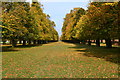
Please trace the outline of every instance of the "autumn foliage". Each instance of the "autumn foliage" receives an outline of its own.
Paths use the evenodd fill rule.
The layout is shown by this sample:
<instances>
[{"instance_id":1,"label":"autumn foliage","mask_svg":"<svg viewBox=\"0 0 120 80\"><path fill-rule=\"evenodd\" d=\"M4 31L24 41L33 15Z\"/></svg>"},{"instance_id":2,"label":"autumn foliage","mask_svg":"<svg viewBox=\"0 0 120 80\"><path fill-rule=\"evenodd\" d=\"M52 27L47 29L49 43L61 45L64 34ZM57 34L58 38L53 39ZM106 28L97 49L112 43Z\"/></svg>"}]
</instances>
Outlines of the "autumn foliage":
<instances>
[{"instance_id":1,"label":"autumn foliage","mask_svg":"<svg viewBox=\"0 0 120 80\"><path fill-rule=\"evenodd\" d=\"M106 47L112 47L112 43L111 40L118 39L120 39L120 29L119 22L120 24L119 18L120 10L119 12L120 8L120 2L94 2L90 3L87 10L85 10L81 8L76 8L78 9L74 8L69 14L67 14L64 20L64 24L63 24L61 40L65 41L74 42L85 42L87 41L90 46L91 44L91 40L96 40L96 45L99 46L100 46L100 40L105 40L106 44Z\"/></svg>"},{"instance_id":2,"label":"autumn foliage","mask_svg":"<svg viewBox=\"0 0 120 80\"><path fill-rule=\"evenodd\" d=\"M55 25L55 23L54 22L50 20L50 16L44 13L43 12L42 5L38 2L32 2L31 7L29 3L25 2L3 2L2 5L2 25L0 27L2 27L2 37L3 41L9 40L12 44L13 46L17 46L16 45L19 40L20 44L22 40L23 45L34 43L35 44L39 44L53 41L57 41L58 39L58 34L56 30L54 29Z\"/></svg>"}]
</instances>

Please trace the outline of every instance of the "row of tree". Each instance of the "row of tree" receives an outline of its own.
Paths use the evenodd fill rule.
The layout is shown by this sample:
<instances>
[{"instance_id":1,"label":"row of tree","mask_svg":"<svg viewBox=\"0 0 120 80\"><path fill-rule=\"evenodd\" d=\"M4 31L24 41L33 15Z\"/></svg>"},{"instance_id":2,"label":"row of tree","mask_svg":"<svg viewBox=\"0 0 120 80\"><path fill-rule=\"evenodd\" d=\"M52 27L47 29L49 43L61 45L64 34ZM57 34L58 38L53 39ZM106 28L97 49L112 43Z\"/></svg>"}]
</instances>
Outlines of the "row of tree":
<instances>
[{"instance_id":1,"label":"row of tree","mask_svg":"<svg viewBox=\"0 0 120 80\"><path fill-rule=\"evenodd\" d=\"M2 39L3 41L10 40L12 44L12 46L16 46L16 45L19 40L20 44L22 40L24 46L25 44L26 46L26 42L28 42L28 44L31 44L32 41L34 44L39 43L37 44L44 43L47 41L49 42L53 41L57 41L58 39L58 34L56 30L54 29L55 25L55 23L54 22L50 20L50 16L44 13L43 14L43 9L41 4L38 2L32 2L31 6L29 3L25 2L3 2L2 5L2 20L3 18L2 23L2 25L0 27L2 27Z\"/></svg>"},{"instance_id":2,"label":"row of tree","mask_svg":"<svg viewBox=\"0 0 120 80\"><path fill-rule=\"evenodd\" d=\"M96 45L99 46L100 46L100 40L102 40L104 39L106 43L106 47L112 47L112 44L111 39L119 39L120 41L120 15L119 17L120 13L120 2L91 2L88 7L88 10L85 10L81 8L74 8L69 14L68 13L64 19L64 24L63 24L61 40L65 41L76 42L80 42L80 41L84 42L88 41L88 44L91 45L91 40L96 40Z\"/></svg>"}]
</instances>

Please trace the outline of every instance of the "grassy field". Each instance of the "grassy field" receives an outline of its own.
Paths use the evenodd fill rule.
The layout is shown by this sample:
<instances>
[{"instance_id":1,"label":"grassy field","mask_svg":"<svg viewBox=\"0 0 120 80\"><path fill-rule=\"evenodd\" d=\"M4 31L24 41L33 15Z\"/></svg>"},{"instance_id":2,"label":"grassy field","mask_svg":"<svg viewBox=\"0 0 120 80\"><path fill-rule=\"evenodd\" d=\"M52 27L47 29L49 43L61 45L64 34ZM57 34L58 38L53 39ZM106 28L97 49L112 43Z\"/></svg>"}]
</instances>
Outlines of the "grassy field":
<instances>
[{"instance_id":1,"label":"grassy field","mask_svg":"<svg viewBox=\"0 0 120 80\"><path fill-rule=\"evenodd\" d=\"M110 48L110 49L103 47L99 47L83 45L79 44L73 44L61 42L54 42L56 43L51 43L38 46L19 47L13 48L9 48L9 47L5 50L3 51L2 56L2 70L3 68L2 77L5 78L117 78L118 76L118 56L120 53L120 48Z\"/></svg>"}]
</instances>

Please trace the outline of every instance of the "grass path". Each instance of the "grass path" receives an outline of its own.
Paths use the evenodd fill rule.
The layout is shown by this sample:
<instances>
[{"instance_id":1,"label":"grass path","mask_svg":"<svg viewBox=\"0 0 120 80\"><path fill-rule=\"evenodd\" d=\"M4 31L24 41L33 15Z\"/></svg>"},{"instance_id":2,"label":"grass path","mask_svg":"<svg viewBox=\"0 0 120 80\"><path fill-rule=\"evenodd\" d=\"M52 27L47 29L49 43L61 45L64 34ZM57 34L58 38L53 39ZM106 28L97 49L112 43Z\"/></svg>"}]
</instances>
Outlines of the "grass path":
<instances>
[{"instance_id":1,"label":"grass path","mask_svg":"<svg viewBox=\"0 0 120 80\"><path fill-rule=\"evenodd\" d=\"M98 55L102 54L113 54L110 52L114 51L115 54L118 54L118 51L116 51L112 50L112 51L105 49L100 49L83 45L77 45L60 42L57 42L53 43L45 44L41 46L39 46L28 48L16 48L12 51L4 52L2 54L2 65L3 73L2 77L5 78L108 78L117 78L118 76L118 64L115 63L109 60L110 61L106 61L106 59L102 58L103 56L102 57L92 56L85 55L85 54L89 54L91 55L95 54L94 52L100 52L100 54L98 53ZM104 55L107 56L111 56L109 55ZM102 50L104 51L101 51Z\"/></svg>"}]
</instances>

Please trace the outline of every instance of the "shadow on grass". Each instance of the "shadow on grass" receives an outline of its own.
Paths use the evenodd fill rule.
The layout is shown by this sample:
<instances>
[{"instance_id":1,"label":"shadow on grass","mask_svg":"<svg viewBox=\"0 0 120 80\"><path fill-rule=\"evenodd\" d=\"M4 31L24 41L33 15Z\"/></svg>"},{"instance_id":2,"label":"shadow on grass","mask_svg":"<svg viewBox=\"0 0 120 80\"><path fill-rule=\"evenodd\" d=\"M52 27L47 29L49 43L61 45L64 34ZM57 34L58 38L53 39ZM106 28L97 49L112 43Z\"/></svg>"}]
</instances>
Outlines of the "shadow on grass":
<instances>
[{"instance_id":1,"label":"shadow on grass","mask_svg":"<svg viewBox=\"0 0 120 80\"><path fill-rule=\"evenodd\" d=\"M42 44L38 44L40 45L37 44L35 45L28 45L22 46L24 45L18 45L15 47L13 47L9 45L10 46L5 46L1 47L2 49L2 51L0 51L1 52L9 52L19 51L21 50L15 48L29 48L38 46L42 46Z\"/></svg>"},{"instance_id":2,"label":"shadow on grass","mask_svg":"<svg viewBox=\"0 0 120 80\"><path fill-rule=\"evenodd\" d=\"M1 52L11 52L18 51L20 50L16 50L11 48L2 48L2 51L0 51Z\"/></svg>"},{"instance_id":3,"label":"shadow on grass","mask_svg":"<svg viewBox=\"0 0 120 80\"><path fill-rule=\"evenodd\" d=\"M82 55L89 57L94 57L101 58L107 61L109 61L116 64L120 64L120 57L119 59L120 55L120 47L118 47L106 48L105 46L97 47L95 45L87 46L89 45L78 44L74 44L77 46L73 47L69 47L69 48L73 48L76 50L74 51L83 52L85 53Z\"/></svg>"},{"instance_id":4,"label":"shadow on grass","mask_svg":"<svg viewBox=\"0 0 120 80\"><path fill-rule=\"evenodd\" d=\"M88 50L74 50L77 51L82 52L86 52Z\"/></svg>"},{"instance_id":5,"label":"shadow on grass","mask_svg":"<svg viewBox=\"0 0 120 80\"><path fill-rule=\"evenodd\" d=\"M42 46L42 44L38 44L34 45L19 45L15 47L17 48L29 48L38 46Z\"/></svg>"}]
</instances>

